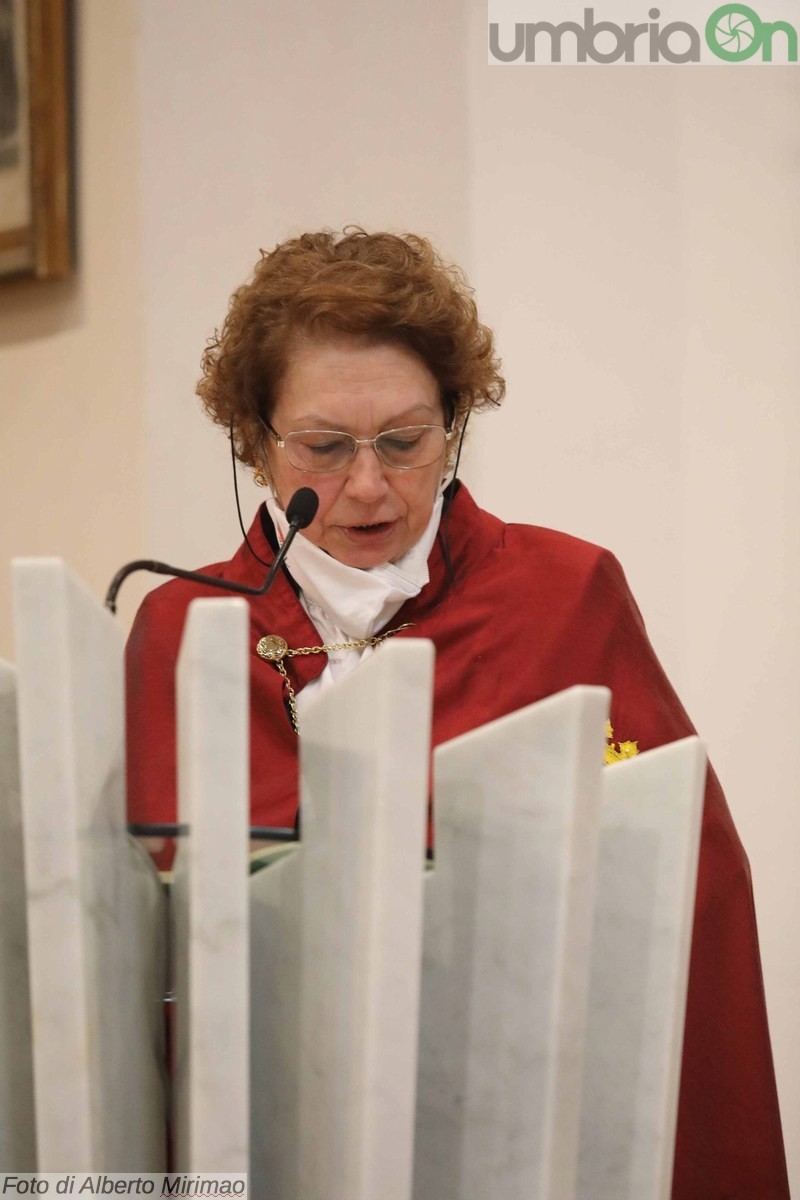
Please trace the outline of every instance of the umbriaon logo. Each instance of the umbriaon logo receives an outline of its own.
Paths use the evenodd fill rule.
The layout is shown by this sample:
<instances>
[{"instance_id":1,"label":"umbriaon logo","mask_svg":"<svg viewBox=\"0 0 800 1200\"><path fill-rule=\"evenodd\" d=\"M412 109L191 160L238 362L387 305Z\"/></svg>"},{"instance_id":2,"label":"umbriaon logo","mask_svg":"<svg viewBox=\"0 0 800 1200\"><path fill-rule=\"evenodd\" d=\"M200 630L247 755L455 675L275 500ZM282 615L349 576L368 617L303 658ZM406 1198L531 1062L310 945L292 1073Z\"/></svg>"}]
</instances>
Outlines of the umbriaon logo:
<instances>
[{"instance_id":1,"label":"umbriaon logo","mask_svg":"<svg viewBox=\"0 0 800 1200\"><path fill-rule=\"evenodd\" d=\"M606 20L595 20L595 8L585 8L583 23L567 19L557 24L547 20L504 23L489 21L489 61L497 64L566 62L611 64L619 62L684 64L708 61L704 46L721 62L736 63L759 57L762 62L798 63L798 34L795 26L784 20L766 21L751 6L736 2L724 4L711 12L702 30L687 21L672 21L662 25L660 9L652 7L648 12L649 21L621 24Z\"/></svg>"},{"instance_id":2,"label":"umbriaon logo","mask_svg":"<svg viewBox=\"0 0 800 1200\"><path fill-rule=\"evenodd\" d=\"M795 27L784 21L764 22L755 10L743 4L727 3L713 12L706 23L705 36L708 46L717 57L730 62L744 61L760 53L764 62L773 62L773 41L778 34L784 40L785 50L784 61L798 62L798 35Z\"/></svg>"}]
</instances>

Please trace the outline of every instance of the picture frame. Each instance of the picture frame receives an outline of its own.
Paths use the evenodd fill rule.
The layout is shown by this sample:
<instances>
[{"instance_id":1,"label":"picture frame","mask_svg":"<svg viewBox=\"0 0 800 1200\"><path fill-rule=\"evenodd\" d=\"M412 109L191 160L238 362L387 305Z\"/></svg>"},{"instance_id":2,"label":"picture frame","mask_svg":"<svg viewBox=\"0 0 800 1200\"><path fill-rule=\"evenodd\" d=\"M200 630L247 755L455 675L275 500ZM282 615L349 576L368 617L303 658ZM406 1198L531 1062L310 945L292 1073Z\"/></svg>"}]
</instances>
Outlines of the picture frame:
<instances>
[{"instance_id":1,"label":"picture frame","mask_svg":"<svg viewBox=\"0 0 800 1200\"><path fill-rule=\"evenodd\" d=\"M73 207L71 136L71 105L70 0L0 0L0 279L22 278L59 279L68 276L74 268Z\"/></svg>"}]
</instances>

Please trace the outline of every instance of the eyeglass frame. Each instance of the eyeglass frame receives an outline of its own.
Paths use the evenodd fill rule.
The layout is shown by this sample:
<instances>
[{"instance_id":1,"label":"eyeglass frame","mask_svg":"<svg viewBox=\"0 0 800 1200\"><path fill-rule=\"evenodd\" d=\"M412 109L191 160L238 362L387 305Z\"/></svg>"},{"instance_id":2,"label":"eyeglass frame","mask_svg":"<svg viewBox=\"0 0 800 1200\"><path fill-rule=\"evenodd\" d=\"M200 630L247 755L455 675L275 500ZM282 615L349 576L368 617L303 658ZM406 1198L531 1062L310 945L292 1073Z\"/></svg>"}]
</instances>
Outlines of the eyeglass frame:
<instances>
[{"instance_id":1,"label":"eyeglass frame","mask_svg":"<svg viewBox=\"0 0 800 1200\"><path fill-rule=\"evenodd\" d=\"M449 429L442 425L427 423L420 423L412 425L402 426L393 429L384 430L372 438L359 438L342 430L322 429L291 430L289 434L330 434L352 438L353 448L348 460L339 467L316 470L296 466L287 458L288 463L294 469L310 474L335 474L348 468L354 460L360 446L370 444L382 466L390 470L406 471L422 469L435 463L436 459L429 463L406 466L396 466L385 461L378 448L377 443L380 438L404 429L441 429L445 436L444 451L457 430L454 423ZM277 445L286 453L286 437L281 437L268 420L261 418L264 427L274 438Z\"/></svg>"}]
</instances>

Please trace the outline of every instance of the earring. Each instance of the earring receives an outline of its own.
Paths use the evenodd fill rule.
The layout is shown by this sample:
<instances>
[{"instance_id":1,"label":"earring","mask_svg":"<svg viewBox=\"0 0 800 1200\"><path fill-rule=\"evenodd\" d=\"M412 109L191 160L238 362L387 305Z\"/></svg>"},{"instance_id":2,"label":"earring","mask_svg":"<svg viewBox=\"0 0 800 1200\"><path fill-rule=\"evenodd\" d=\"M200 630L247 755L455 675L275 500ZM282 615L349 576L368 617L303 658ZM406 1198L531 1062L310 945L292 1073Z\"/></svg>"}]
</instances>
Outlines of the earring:
<instances>
[{"instance_id":1,"label":"earring","mask_svg":"<svg viewBox=\"0 0 800 1200\"><path fill-rule=\"evenodd\" d=\"M255 484L260 487L265 487L269 486L269 481L261 469L256 469L253 476Z\"/></svg>"}]
</instances>

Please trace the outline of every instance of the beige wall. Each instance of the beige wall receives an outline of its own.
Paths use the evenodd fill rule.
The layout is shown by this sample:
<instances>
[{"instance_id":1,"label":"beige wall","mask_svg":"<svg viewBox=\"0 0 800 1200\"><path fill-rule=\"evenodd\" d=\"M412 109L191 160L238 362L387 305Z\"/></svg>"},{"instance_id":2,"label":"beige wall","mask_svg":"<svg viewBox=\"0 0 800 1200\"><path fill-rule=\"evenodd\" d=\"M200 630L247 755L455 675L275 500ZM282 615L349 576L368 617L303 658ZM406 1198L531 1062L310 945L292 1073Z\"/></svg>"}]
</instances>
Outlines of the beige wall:
<instances>
[{"instance_id":1,"label":"beige wall","mask_svg":"<svg viewBox=\"0 0 800 1200\"><path fill-rule=\"evenodd\" d=\"M82 260L78 283L58 289L6 288L0 296L0 437L5 453L0 559L18 552L63 554L99 596L118 563L144 552L194 565L228 554L238 540L224 436L201 420L193 392L203 341L224 314L227 295L249 270L259 248L306 227L352 222L425 231L471 271L486 319L497 329L510 387L505 409L475 422L465 473L484 504L506 517L554 525L611 546L622 559L660 653L709 745L752 860L784 1119L794 1179L800 1187L800 942L792 925L800 890L794 859L800 840L796 596L800 580L797 375L797 138L800 77L790 69L506 69L486 67L484 0L365 7L352 0L304 5L301 12L264 1L83 0L80 34L80 165ZM10 655L8 588L0 587L0 654ZM141 585L130 583L121 610L127 621Z\"/></svg>"},{"instance_id":2,"label":"beige wall","mask_svg":"<svg viewBox=\"0 0 800 1200\"><path fill-rule=\"evenodd\" d=\"M800 285L797 135L800 124L800 77L794 70L506 69L483 66L484 22L476 7L470 38L471 268L485 311L497 328L511 386L504 411L485 420L472 466L482 496L504 517L554 525L611 547L624 564L656 648L709 748L752 865L769 1012L790 1166L796 1190L800 1186L800 967L798 849L800 845L800 691L800 638L796 598L800 591L800 410L798 406Z\"/></svg>"},{"instance_id":3,"label":"beige wall","mask_svg":"<svg viewBox=\"0 0 800 1200\"><path fill-rule=\"evenodd\" d=\"M0 656L12 657L9 559L15 554L63 556L97 595L102 595L121 559L136 557L144 548L142 486L143 326L142 256L139 211L140 172L134 64L136 5L130 1L83 0L77 32L77 101L80 270L74 282L54 284L15 283L0 287L0 444L4 455L0 483ZM132 592L126 598L123 617L130 612Z\"/></svg>"},{"instance_id":4,"label":"beige wall","mask_svg":"<svg viewBox=\"0 0 800 1200\"><path fill-rule=\"evenodd\" d=\"M145 361L146 501L149 544L154 555L199 563L226 556L239 538L224 434L200 419L194 389L204 340L225 315L229 294L252 269L260 249L308 228L352 222L414 229L432 234L449 253L462 258L467 241L467 135L460 51L442 63L440 46L463 44L461 0L413 0L397 11L375 6L368 12L354 0L334 6L321 1L296 8L237 0L235 22L229 5L204 3L201 17L195 0L141 0L141 133L147 328Z\"/></svg>"}]
</instances>

